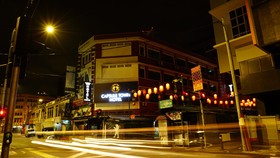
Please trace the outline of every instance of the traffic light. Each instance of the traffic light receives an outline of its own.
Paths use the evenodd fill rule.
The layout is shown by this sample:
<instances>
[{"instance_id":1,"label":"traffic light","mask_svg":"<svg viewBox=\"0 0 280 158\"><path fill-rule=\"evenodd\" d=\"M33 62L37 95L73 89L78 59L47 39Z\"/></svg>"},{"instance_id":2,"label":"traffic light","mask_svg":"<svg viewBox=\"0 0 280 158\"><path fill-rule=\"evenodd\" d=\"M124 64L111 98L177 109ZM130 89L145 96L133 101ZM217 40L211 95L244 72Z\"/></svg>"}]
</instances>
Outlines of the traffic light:
<instances>
[{"instance_id":1,"label":"traffic light","mask_svg":"<svg viewBox=\"0 0 280 158\"><path fill-rule=\"evenodd\" d=\"M6 115L6 109L1 109L0 112L0 119L3 119Z\"/></svg>"}]
</instances>

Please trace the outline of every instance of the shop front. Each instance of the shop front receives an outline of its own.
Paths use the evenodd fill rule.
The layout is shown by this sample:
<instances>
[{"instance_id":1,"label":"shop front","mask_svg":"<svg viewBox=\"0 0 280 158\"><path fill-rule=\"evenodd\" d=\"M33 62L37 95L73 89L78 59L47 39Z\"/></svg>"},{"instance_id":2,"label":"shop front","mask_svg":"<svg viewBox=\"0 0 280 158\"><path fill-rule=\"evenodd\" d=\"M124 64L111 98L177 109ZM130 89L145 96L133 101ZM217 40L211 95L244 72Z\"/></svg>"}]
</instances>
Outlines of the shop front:
<instances>
[{"instance_id":1,"label":"shop front","mask_svg":"<svg viewBox=\"0 0 280 158\"><path fill-rule=\"evenodd\" d=\"M84 101L84 99L76 99L78 100L74 100L72 105L72 109L71 113L73 122L73 130L75 131L80 131L89 129L87 125L88 119L90 119L93 115L93 111L92 104L93 103ZM78 132L74 132L76 133Z\"/></svg>"}]
</instances>

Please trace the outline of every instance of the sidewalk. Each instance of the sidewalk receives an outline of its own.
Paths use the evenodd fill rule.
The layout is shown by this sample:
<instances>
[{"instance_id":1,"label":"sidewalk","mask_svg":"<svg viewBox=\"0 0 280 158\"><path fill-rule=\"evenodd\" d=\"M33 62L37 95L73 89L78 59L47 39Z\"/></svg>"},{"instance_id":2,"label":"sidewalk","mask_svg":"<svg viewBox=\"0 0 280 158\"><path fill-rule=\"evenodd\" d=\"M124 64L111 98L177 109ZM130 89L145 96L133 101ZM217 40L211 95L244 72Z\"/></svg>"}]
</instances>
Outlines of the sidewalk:
<instances>
[{"instance_id":1,"label":"sidewalk","mask_svg":"<svg viewBox=\"0 0 280 158\"><path fill-rule=\"evenodd\" d=\"M209 144L208 143L207 148L202 148L201 146L193 147L178 147L181 148L185 148L183 149L188 151L207 152L212 152L217 153L215 152L224 153L230 153L249 154L265 155L272 156L279 156L280 158L280 145L270 146L259 145L259 146L254 145L252 151L243 151L241 146L241 142L224 142L223 144L223 148L221 144ZM176 146L175 148L177 148Z\"/></svg>"}]
</instances>

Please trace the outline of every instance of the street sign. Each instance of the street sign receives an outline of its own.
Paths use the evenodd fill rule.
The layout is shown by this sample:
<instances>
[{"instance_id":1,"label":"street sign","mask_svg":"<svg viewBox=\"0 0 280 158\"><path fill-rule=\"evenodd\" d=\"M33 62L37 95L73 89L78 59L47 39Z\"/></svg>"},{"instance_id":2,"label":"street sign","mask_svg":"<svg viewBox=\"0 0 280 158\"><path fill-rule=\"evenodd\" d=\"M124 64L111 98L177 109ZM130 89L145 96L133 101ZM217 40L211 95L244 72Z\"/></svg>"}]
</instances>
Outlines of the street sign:
<instances>
[{"instance_id":1,"label":"street sign","mask_svg":"<svg viewBox=\"0 0 280 158\"><path fill-rule=\"evenodd\" d=\"M159 109L169 108L173 107L173 104L171 99L167 99L163 100L160 100L159 103Z\"/></svg>"},{"instance_id":2,"label":"street sign","mask_svg":"<svg viewBox=\"0 0 280 158\"><path fill-rule=\"evenodd\" d=\"M198 91L203 90L203 85L202 76L201 69L200 65L197 66L191 69L192 78L193 86L193 91Z\"/></svg>"}]
</instances>

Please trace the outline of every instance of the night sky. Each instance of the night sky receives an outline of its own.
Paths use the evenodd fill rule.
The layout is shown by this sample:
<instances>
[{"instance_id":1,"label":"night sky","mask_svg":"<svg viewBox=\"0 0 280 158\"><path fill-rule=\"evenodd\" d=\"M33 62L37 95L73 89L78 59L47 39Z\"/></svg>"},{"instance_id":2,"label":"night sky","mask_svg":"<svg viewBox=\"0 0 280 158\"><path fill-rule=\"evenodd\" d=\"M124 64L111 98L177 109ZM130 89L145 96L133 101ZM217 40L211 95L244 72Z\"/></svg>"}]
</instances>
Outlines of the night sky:
<instances>
[{"instance_id":1,"label":"night sky","mask_svg":"<svg viewBox=\"0 0 280 158\"><path fill-rule=\"evenodd\" d=\"M213 54L209 54L212 50L214 39L212 24L212 18L208 12L210 9L208 0L186 1L188 0L143 0L139 1L127 0L104 0L100 1L86 0L77 1L69 0L40 0L32 17L30 33L33 41L37 41L30 46L26 71L26 77L20 81L19 92L27 92L34 93L38 91L42 92L44 91L53 96L63 94L64 78L66 65L76 66L76 57L78 46L84 42L93 35L128 32L138 32L153 29L153 36L159 39L182 48L204 55L213 56ZM15 26L17 17L22 15L26 8L27 0L0 0L0 65L6 63L6 59L10 44L9 43L12 31ZM44 34L43 27L45 23L51 23L55 25L56 29L55 35L52 36ZM0 67L1 85L3 82L5 67ZM49 49L48 49L37 43L44 43Z\"/></svg>"}]
</instances>

